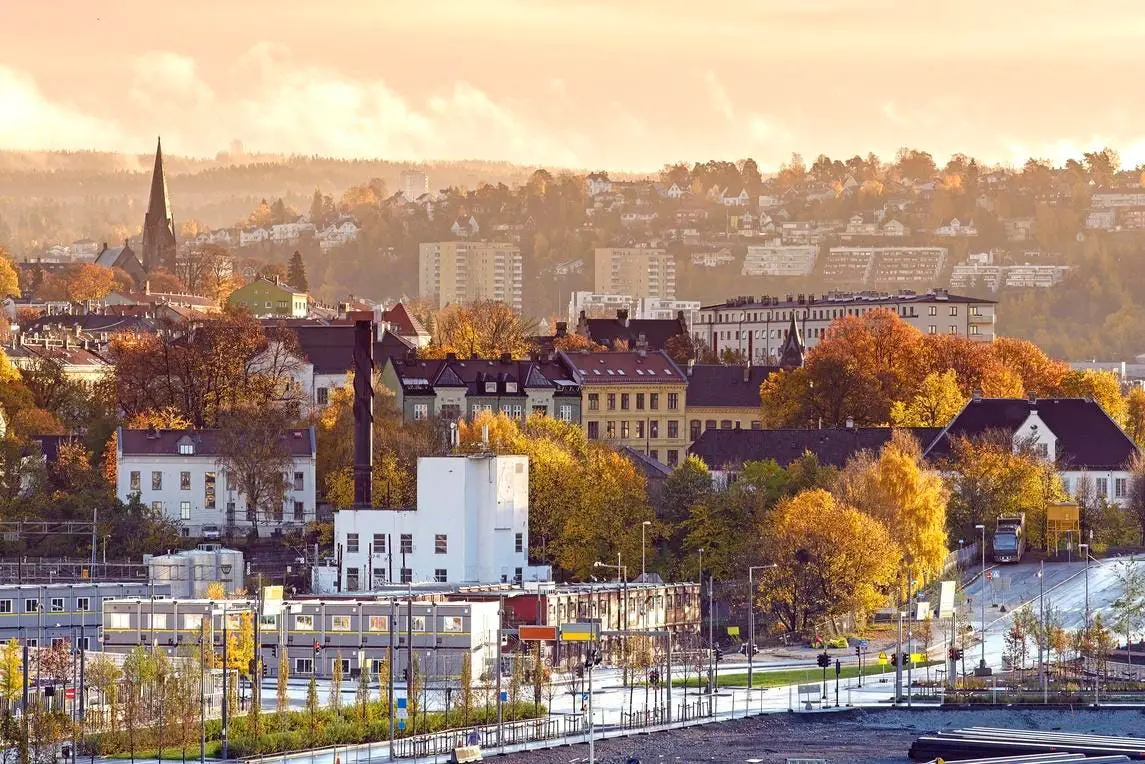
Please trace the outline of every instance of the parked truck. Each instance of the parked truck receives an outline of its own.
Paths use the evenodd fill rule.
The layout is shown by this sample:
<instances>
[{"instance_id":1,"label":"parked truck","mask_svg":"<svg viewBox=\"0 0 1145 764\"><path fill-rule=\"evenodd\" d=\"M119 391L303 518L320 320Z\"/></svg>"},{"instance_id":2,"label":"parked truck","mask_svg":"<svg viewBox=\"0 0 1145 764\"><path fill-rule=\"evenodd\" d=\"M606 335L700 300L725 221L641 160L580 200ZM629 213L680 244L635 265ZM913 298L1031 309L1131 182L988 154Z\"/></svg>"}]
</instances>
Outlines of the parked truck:
<instances>
[{"instance_id":1,"label":"parked truck","mask_svg":"<svg viewBox=\"0 0 1145 764\"><path fill-rule=\"evenodd\" d=\"M1024 553L1025 545L1024 529L1025 517L1023 513L1015 515L1004 515L998 518L995 532L993 536L993 558L996 563L1018 563Z\"/></svg>"}]
</instances>

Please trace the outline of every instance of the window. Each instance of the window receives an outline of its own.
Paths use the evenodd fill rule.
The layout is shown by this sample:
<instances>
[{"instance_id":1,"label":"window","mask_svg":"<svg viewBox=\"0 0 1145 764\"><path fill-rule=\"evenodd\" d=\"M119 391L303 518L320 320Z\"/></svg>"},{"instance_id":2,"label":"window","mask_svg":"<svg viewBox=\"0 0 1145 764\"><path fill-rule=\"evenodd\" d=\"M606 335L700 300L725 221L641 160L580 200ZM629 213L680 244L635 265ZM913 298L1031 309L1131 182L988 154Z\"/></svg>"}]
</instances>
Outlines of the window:
<instances>
[{"instance_id":1,"label":"window","mask_svg":"<svg viewBox=\"0 0 1145 764\"><path fill-rule=\"evenodd\" d=\"M699 438L701 433L701 420L691 420L689 424L689 434L690 440L695 440Z\"/></svg>"},{"instance_id":2,"label":"window","mask_svg":"<svg viewBox=\"0 0 1145 764\"><path fill-rule=\"evenodd\" d=\"M649 421L649 438L654 439L659 437L659 420L654 419Z\"/></svg>"},{"instance_id":3,"label":"window","mask_svg":"<svg viewBox=\"0 0 1145 764\"><path fill-rule=\"evenodd\" d=\"M359 553L359 533L348 533L346 541L346 553Z\"/></svg>"},{"instance_id":4,"label":"window","mask_svg":"<svg viewBox=\"0 0 1145 764\"><path fill-rule=\"evenodd\" d=\"M455 421L461 418L462 414L462 410L460 404L442 404L439 409L441 418L448 421Z\"/></svg>"},{"instance_id":5,"label":"window","mask_svg":"<svg viewBox=\"0 0 1145 764\"><path fill-rule=\"evenodd\" d=\"M436 568L434 575L434 581L438 583L447 583L447 569L443 568Z\"/></svg>"},{"instance_id":6,"label":"window","mask_svg":"<svg viewBox=\"0 0 1145 764\"><path fill-rule=\"evenodd\" d=\"M605 437L609 439L615 438L616 434L616 425L615 421L606 421L606 432Z\"/></svg>"},{"instance_id":7,"label":"window","mask_svg":"<svg viewBox=\"0 0 1145 764\"><path fill-rule=\"evenodd\" d=\"M77 611L82 612L91 612L90 597L78 597L76 601L77 603L76 607Z\"/></svg>"},{"instance_id":8,"label":"window","mask_svg":"<svg viewBox=\"0 0 1145 764\"><path fill-rule=\"evenodd\" d=\"M588 438L594 440L599 438L599 423L595 421L589 421L588 424Z\"/></svg>"},{"instance_id":9,"label":"window","mask_svg":"<svg viewBox=\"0 0 1145 764\"><path fill-rule=\"evenodd\" d=\"M167 628L167 613L153 613L155 614L150 614L148 620L150 629L158 629L163 630Z\"/></svg>"},{"instance_id":10,"label":"window","mask_svg":"<svg viewBox=\"0 0 1145 764\"><path fill-rule=\"evenodd\" d=\"M949 328L949 333L953 335L958 333L958 327L952 324Z\"/></svg>"},{"instance_id":11,"label":"window","mask_svg":"<svg viewBox=\"0 0 1145 764\"><path fill-rule=\"evenodd\" d=\"M1071 495L1070 492L1070 479L1063 476L1062 481L1062 486L1063 490L1067 495Z\"/></svg>"},{"instance_id":12,"label":"window","mask_svg":"<svg viewBox=\"0 0 1145 764\"><path fill-rule=\"evenodd\" d=\"M758 420L753 420L751 423L751 430L762 430L762 422Z\"/></svg>"},{"instance_id":13,"label":"window","mask_svg":"<svg viewBox=\"0 0 1145 764\"><path fill-rule=\"evenodd\" d=\"M369 616L368 625L369 631L377 632L388 631L389 627L387 622L388 618L387 616Z\"/></svg>"},{"instance_id":14,"label":"window","mask_svg":"<svg viewBox=\"0 0 1145 764\"><path fill-rule=\"evenodd\" d=\"M1037 456L1042 459L1049 459L1049 447L1047 443L1042 442L1034 443L1034 451Z\"/></svg>"},{"instance_id":15,"label":"window","mask_svg":"<svg viewBox=\"0 0 1145 764\"><path fill-rule=\"evenodd\" d=\"M293 491L304 491L304 472L293 472Z\"/></svg>"},{"instance_id":16,"label":"window","mask_svg":"<svg viewBox=\"0 0 1145 764\"><path fill-rule=\"evenodd\" d=\"M76 640L76 649L85 651L91 649L90 644L91 638L86 636L81 638L77 637Z\"/></svg>"},{"instance_id":17,"label":"window","mask_svg":"<svg viewBox=\"0 0 1145 764\"><path fill-rule=\"evenodd\" d=\"M302 631L313 631L314 627L314 616L309 614L296 614L294 621L295 630Z\"/></svg>"},{"instance_id":18,"label":"window","mask_svg":"<svg viewBox=\"0 0 1145 764\"><path fill-rule=\"evenodd\" d=\"M400 539L400 548L399 550L401 554L413 554L413 545L412 534L401 534Z\"/></svg>"},{"instance_id":19,"label":"window","mask_svg":"<svg viewBox=\"0 0 1145 764\"><path fill-rule=\"evenodd\" d=\"M630 395L626 393L620 395L621 409L624 410L628 410L630 406Z\"/></svg>"},{"instance_id":20,"label":"window","mask_svg":"<svg viewBox=\"0 0 1145 764\"><path fill-rule=\"evenodd\" d=\"M558 406L558 419L565 422L572 422L572 404L562 404Z\"/></svg>"},{"instance_id":21,"label":"window","mask_svg":"<svg viewBox=\"0 0 1145 764\"><path fill-rule=\"evenodd\" d=\"M29 613L39 612L38 611L39 606L38 599L34 598L24 600L24 612Z\"/></svg>"},{"instance_id":22,"label":"window","mask_svg":"<svg viewBox=\"0 0 1145 764\"><path fill-rule=\"evenodd\" d=\"M980 327L977 325L971 325L969 328L969 333L972 335L980 335Z\"/></svg>"},{"instance_id":23,"label":"window","mask_svg":"<svg viewBox=\"0 0 1145 764\"><path fill-rule=\"evenodd\" d=\"M204 475L204 508L213 510L216 509L216 472L206 472Z\"/></svg>"},{"instance_id":24,"label":"window","mask_svg":"<svg viewBox=\"0 0 1145 764\"><path fill-rule=\"evenodd\" d=\"M342 632L346 632L351 630L351 616L347 615L334 615L331 619L331 631ZM351 572L357 572L355 569Z\"/></svg>"},{"instance_id":25,"label":"window","mask_svg":"<svg viewBox=\"0 0 1145 764\"><path fill-rule=\"evenodd\" d=\"M114 612L107 615L107 622L104 627L115 630L122 630L131 628L131 622L130 613L126 612Z\"/></svg>"},{"instance_id":26,"label":"window","mask_svg":"<svg viewBox=\"0 0 1145 764\"><path fill-rule=\"evenodd\" d=\"M1098 496L1104 498L1108 496L1108 478L1096 478L1096 491Z\"/></svg>"},{"instance_id":27,"label":"window","mask_svg":"<svg viewBox=\"0 0 1145 764\"><path fill-rule=\"evenodd\" d=\"M627 439L630 437L630 433L629 422L626 420L620 422L621 428L621 433L620 437L623 439Z\"/></svg>"},{"instance_id":28,"label":"window","mask_svg":"<svg viewBox=\"0 0 1145 764\"><path fill-rule=\"evenodd\" d=\"M652 410L658 410L659 393L649 393L649 408Z\"/></svg>"},{"instance_id":29,"label":"window","mask_svg":"<svg viewBox=\"0 0 1145 764\"><path fill-rule=\"evenodd\" d=\"M159 491L157 490L162 490L162 471L153 471L151 475L151 480L152 490Z\"/></svg>"},{"instance_id":30,"label":"window","mask_svg":"<svg viewBox=\"0 0 1145 764\"><path fill-rule=\"evenodd\" d=\"M0 600L0 613L12 613L13 601L10 599L6 599L4 600Z\"/></svg>"},{"instance_id":31,"label":"window","mask_svg":"<svg viewBox=\"0 0 1145 764\"><path fill-rule=\"evenodd\" d=\"M588 409L594 411L599 409L599 394L595 393L590 393L588 396Z\"/></svg>"},{"instance_id":32,"label":"window","mask_svg":"<svg viewBox=\"0 0 1145 764\"><path fill-rule=\"evenodd\" d=\"M548 407L544 405L534 405L530 408L533 415L539 415L544 416L548 414Z\"/></svg>"},{"instance_id":33,"label":"window","mask_svg":"<svg viewBox=\"0 0 1145 764\"><path fill-rule=\"evenodd\" d=\"M669 449L667 452L667 465L675 467L678 463L678 451L675 449Z\"/></svg>"},{"instance_id":34,"label":"window","mask_svg":"<svg viewBox=\"0 0 1145 764\"><path fill-rule=\"evenodd\" d=\"M325 387L320 387L316 389L316 401L318 405L327 405L329 401L329 390Z\"/></svg>"},{"instance_id":35,"label":"window","mask_svg":"<svg viewBox=\"0 0 1145 764\"><path fill-rule=\"evenodd\" d=\"M180 491L187 491L191 490L191 473L188 471L180 471Z\"/></svg>"},{"instance_id":36,"label":"window","mask_svg":"<svg viewBox=\"0 0 1145 764\"><path fill-rule=\"evenodd\" d=\"M374 587L382 585L386 582L386 572L384 568L380 567L373 567L373 575Z\"/></svg>"},{"instance_id":37,"label":"window","mask_svg":"<svg viewBox=\"0 0 1145 764\"><path fill-rule=\"evenodd\" d=\"M341 664L341 671L344 676L348 676L350 672L350 659L344 658L335 658L331 660L331 671L333 674L334 665Z\"/></svg>"},{"instance_id":38,"label":"window","mask_svg":"<svg viewBox=\"0 0 1145 764\"><path fill-rule=\"evenodd\" d=\"M928 307L928 315L931 316L936 316L937 314L937 307L932 305Z\"/></svg>"},{"instance_id":39,"label":"window","mask_svg":"<svg viewBox=\"0 0 1145 764\"><path fill-rule=\"evenodd\" d=\"M650 457L655 460L659 461L659 454L658 449L651 449L649 452Z\"/></svg>"},{"instance_id":40,"label":"window","mask_svg":"<svg viewBox=\"0 0 1145 764\"><path fill-rule=\"evenodd\" d=\"M616 406L616 393L607 393L607 410L615 410Z\"/></svg>"},{"instance_id":41,"label":"window","mask_svg":"<svg viewBox=\"0 0 1145 764\"><path fill-rule=\"evenodd\" d=\"M667 438L674 439L679 437L679 424L678 420L669 420L667 424Z\"/></svg>"},{"instance_id":42,"label":"window","mask_svg":"<svg viewBox=\"0 0 1145 764\"><path fill-rule=\"evenodd\" d=\"M442 619L441 630L446 633L462 633L464 628L462 616L444 616Z\"/></svg>"},{"instance_id":43,"label":"window","mask_svg":"<svg viewBox=\"0 0 1145 764\"><path fill-rule=\"evenodd\" d=\"M517 567L514 571L514 583L520 584L523 579L523 568Z\"/></svg>"},{"instance_id":44,"label":"window","mask_svg":"<svg viewBox=\"0 0 1145 764\"><path fill-rule=\"evenodd\" d=\"M129 479L129 490L133 492L137 492L141 491L141 473L138 471L131 471Z\"/></svg>"},{"instance_id":45,"label":"window","mask_svg":"<svg viewBox=\"0 0 1145 764\"><path fill-rule=\"evenodd\" d=\"M1124 498L1127 494L1127 478L1116 478L1114 482L1115 492L1115 498Z\"/></svg>"},{"instance_id":46,"label":"window","mask_svg":"<svg viewBox=\"0 0 1145 764\"><path fill-rule=\"evenodd\" d=\"M413 616L412 621L412 630L415 632L426 632L426 621L425 616L421 615Z\"/></svg>"},{"instance_id":47,"label":"window","mask_svg":"<svg viewBox=\"0 0 1145 764\"><path fill-rule=\"evenodd\" d=\"M495 394L497 391L497 383L494 381L490 382L485 382L484 389L487 394Z\"/></svg>"},{"instance_id":48,"label":"window","mask_svg":"<svg viewBox=\"0 0 1145 764\"><path fill-rule=\"evenodd\" d=\"M936 325L928 325L927 329L927 333L933 335L937 333L937 329Z\"/></svg>"},{"instance_id":49,"label":"window","mask_svg":"<svg viewBox=\"0 0 1145 764\"><path fill-rule=\"evenodd\" d=\"M180 519L183 521L189 521L191 516L191 502L185 500L180 502Z\"/></svg>"},{"instance_id":50,"label":"window","mask_svg":"<svg viewBox=\"0 0 1145 764\"><path fill-rule=\"evenodd\" d=\"M193 443L189 442L184 442L179 444L179 455L194 455L194 447Z\"/></svg>"},{"instance_id":51,"label":"window","mask_svg":"<svg viewBox=\"0 0 1145 764\"><path fill-rule=\"evenodd\" d=\"M385 553L386 549L386 535L382 533L375 533L373 536L373 540L372 544L374 553L377 554Z\"/></svg>"},{"instance_id":52,"label":"window","mask_svg":"<svg viewBox=\"0 0 1145 764\"><path fill-rule=\"evenodd\" d=\"M435 554L448 554L448 543L446 534L435 534Z\"/></svg>"},{"instance_id":53,"label":"window","mask_svg":"<svg viewBox=\"0 0 1145 764\"><path fill-rule=\"evenodd\" d=\"M515 534L515 538L514 549L515 553L522 553L524 550L524 534L519 532Z\"/></svg>"},{"instance_id":54,"label":"window","mask_svg":"<svg viewBox=\"0 0 1145 764\"><path fill-rule=\"evenodd\" d=\"M59 613L64 611L64 598L52 598L50 601L50 612Z\"/></svg>"},{"instance_id":55,"label":"window","mask_svg":"<svg viewBox=\"0 0 1145 764\"><path fill-rule=\"evenodd\" d=\"M956 306L950 306L949 313L950 316L958 316L958 307Z\"/></svg>"},{"instance_id":56,"label":"window","mask_svg":"<svg viewBox=\"0 0 1145 764\"><path fill-rule=\"evenodd\" d=\"M635 405L637 410L644 410L645 395L644 393L635 393Z\"/></svg>"},{"instance_id":57,"label":"window","mask_svg":"<svg viewBox=\"0 0 1145 764\"><path fill-rule=\"evenodd\" d=\"M636 426L636 437L639 439L645 439L645 423L642 419L635 422Z\"/></svg>"},{"instance_id":58,"label":"window","mask_svg":"<svg viewBox=\"0 0 1145 764\"><path fill-rule=\"evenodd\" d=\"M413 409L413 419L416 421L420 421L428 419L428 404L422 403L415 403Z\"/></svg>"},{"instance_id":59,"label":"window","mask_svg":"<svg viewBox=\"0 0 1145 764\"><path fill-rule=\"evenodd\" d=\"M294 673L299 675L312 674L313 672L313 658L295 658L294 667Z\"/></svg>"},{"instance_id":60,"label":"window","mask_svg":"<svg viewBox=\"0 0 1145 764\"><path fill-rule=\"evenodd\" d=\"M731 420L721 420L720 429L732 429L733 425Z\"/></svg>"},{"instance_id":61,"label":"window","mask_svg":"<svg viewBox=\"0 0 1145 764\"><path fill-rule=\"evenodd\" d=\"M304 521L305 514L304 509L304 502L300 501L293 501L294 519L296 522L300 522Z\"/></svg>"},{"instance_id":62,"label":"window","mask_svg":"<svg viewBox=\"0 0 1145 764\"><path fill-rule=\"evenodd\" d=\"M407 584L412 582L412 570L409 568L401 568L400 573L400 583Z\"/></svg>"},{"instance_id":63,"label":"window","mask_svg":"<svg viewBox=\"0 0 1145 764\"><path fill-rule=\"evenodd\" d=\"M679 393L667 393L667 406L668 410L678 410Z\"/></svg>"}]
</instances>

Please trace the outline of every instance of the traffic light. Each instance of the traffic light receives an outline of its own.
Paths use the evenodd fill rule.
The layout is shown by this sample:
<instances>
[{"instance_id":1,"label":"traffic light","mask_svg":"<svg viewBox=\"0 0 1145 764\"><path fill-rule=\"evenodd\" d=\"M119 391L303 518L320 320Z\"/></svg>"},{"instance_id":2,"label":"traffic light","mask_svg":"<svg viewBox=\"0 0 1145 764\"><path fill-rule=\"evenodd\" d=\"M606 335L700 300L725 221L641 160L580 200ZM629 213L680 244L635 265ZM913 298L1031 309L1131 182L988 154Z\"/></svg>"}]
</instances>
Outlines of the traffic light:
<instances>
[{"instance_id":1,"label":"traffic light","mask_svg":"<svg viewBox=\"0 0 1145 764\"><path fill-rule=\"evenodd\" d=\"M826 668L830 666L831 660L830 655L825 651L817 656L817 665L822 668Z\"/></svg>"},{"instance_id":2,"label":"traffic light","mask_svg":"<svg viewBox=\"0 0 1145 764\"><path fill-rule=\"evenodd\" d=\"M855 652L856 656L861 657L862 650L861 646L857 644L855 647Z\"/></svg>"},{"instance_id":3,"label":"traffic light","mask_svg":"<svg viewBox=\"0 0 1145 764\"><path fill-rule=\"evenodd\" d=\"M723 654L723 650L717 645L714 650L714 659L717 664L722 660Z\"/></svg>"},{"instance_id":4,"label":"traffic light","mask_svg":"<svg viewBox=\"0 0 1145 764\"><path fill-rule=\"evenodd\" d=\"M835 661L835 673L837 677L841 675L841 662L838 658Z\"/></svg>"},{"instance_id":5,"label":"traffic light","mask_svg":"<svg viewBox=\"0 0 1145 764\"><path fill-rule=\"evenodd\" d=\"M897 667L898 665L899 654L897 651L890 656L890 665Z\"/></svg>"},{"instance_id":6,"label":"traffic light","mask_svg":"<svg viewBox=\"0 0 1145 764\"><path fill-rule=\"evenodd\" d=\"M316 640L313 645L314 655L319 656L322 651L322 645Z\"/></svg>"}]
</instances>

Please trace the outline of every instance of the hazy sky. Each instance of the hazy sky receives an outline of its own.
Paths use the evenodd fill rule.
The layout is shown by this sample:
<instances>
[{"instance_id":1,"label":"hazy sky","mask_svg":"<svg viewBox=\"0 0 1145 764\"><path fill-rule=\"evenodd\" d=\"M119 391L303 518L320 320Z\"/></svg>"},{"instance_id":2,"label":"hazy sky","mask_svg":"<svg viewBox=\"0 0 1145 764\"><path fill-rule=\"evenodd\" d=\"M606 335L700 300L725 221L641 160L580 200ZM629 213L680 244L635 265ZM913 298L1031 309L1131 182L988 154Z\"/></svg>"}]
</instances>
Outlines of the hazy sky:
<instances>
[{"instance_id":1,"label":"hazy sky","mask_svg":"<svg viewBox=\"0 0 1145 764\"><path fill-rule=\"evenodd\" d=\"M756 158L763 167L775 167L794 151L843 157L874 151L887 158L901 145L924 148L943 158L959 150L993 162L1021 162L1030 154L1059 161L1091 147L1113 145L1129 166L1145 160L1145 44L1145 15L1140 0L606 0L207 0L160 2L154 0L0 0L0 148L148 151L158 133L172 153L209 157L239 138L248 150L399 159L499 159L528 164L643 170L677 160Z\"/></svg>"}]
</instances>

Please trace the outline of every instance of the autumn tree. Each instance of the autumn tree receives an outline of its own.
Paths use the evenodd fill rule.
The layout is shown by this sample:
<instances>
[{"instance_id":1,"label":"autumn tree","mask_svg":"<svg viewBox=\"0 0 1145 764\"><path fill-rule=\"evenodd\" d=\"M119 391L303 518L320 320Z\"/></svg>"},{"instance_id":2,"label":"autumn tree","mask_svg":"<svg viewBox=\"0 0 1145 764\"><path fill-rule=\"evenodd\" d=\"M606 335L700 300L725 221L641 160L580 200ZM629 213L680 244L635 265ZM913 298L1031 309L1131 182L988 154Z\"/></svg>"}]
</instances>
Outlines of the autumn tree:
<instances>
[{"instance_id":1,"label":"autumn tree","mask_svg":"<svg viewBox=\"0 0 1145 764\"><path fill-rule=\"evenodd\" d=\"M16 297L21 295L20 282L17 270L11 261L0 250L0 299L11 296Z\"/></svg>"},{"instance_id":2,"label":"autumn tree","mask_svg":"<svg viewBox=\"0 0 1145 764\"><path fill-rule=\"evenodd\" d=\"M851 614L861 620L886 601L887 591L894 579L901 553L882 524L854 508L838 501L826 490L814 490L801 493L779 503L760 525L758 539L758 556L777 565L759 572L757 602L793 631L811 629L821 618L834 621Z\"/></svg>"},{"instance_id":3,"label":"autumn tree","mask_svg":"<svg viewBox=\"0 0 1145 764\"><path fill-rule=\"evenodd\" d=\"M23 680L23 667L20 643L14 638L5 643L0 654L0 697L5 705L5 712L10 712L12 704L21 696Z\"/></svg>"},{"instance_id":4,"label":"autumn tree","mask_svg":"<svg viewBox=\"0 0 1145 764\"><path fill-rule=\"evenodd\" d=\"M664 349L672 360L679 364L683 365L698 358L700 352L691 334L687 332L682 332L671 337L666 341Z\"/></svg>"},{"instance_id":5,"label":"autumn tree","mask_svg":"<svg viewBox=\"0 0 1145 764\"><path fill-rule=\"evenodd\" d=\"M1098 403L1109 417L1120 426L1126 426L1129 412L1127 400L1122 396L1120 380L1114 372L1087 369L1067 372L1055 393L1061 397L1091 398Z\"/></svg>"},{"instance_id":6,"label":"autumn tree","mask_svg":"<svg viewBox=\"0 0 1145 764\"><path fill-rule=\"evenodd\" d=\"M220 464L226 469L229 483L236 486L244 498L248 515L253 520L256 531L260 520L269 523L281 520L287 486L285 476L290 472L293 462L288 426L289 422L282 412L272 408L243 407L230 411L218 429L217 446Z\"/></svg>"},{"instance_id":7,"label":"autumn tree","mask_svg":"<svg viewBox=\"0 0 1145 764\"><path fill-rule=\"evenodd\" d=\"M94 300L101 300L115 288L115 275L111 268L89 263L67 265L60 273L46 275L37 293L38 298L50 300L64 300L80 302Z\"/></svg>"},{"instance_id":8,"label":"autumn tree","mask_svg":"<svg viewBox=\"0 0 1145 764\"><path fill-rule=\"evenodd\" d=\"M527 357L534 347L531 337L535 331L534 323L523 318L503 302L483 301L465 305L448 306L437 313L434 320L435 330L431 345L423 351L425 357L440 358L452 352L462 358L494 358L506 353L515 358Z\"/></svg>"},{"instance_id":9,"label":"autumn tree","mask_svg":"<svg viewBox=\"0 0 1145 764\"><path fill-rule=\"evenodd\" d=\"M581 351L598 352L608 350L605 346L595 342L586 336L576 333L572 333L557 337L553 341L553 346L556 351L572 352Z\"/></svg>"},{"instance_id":10,"label":"autumn tree","mask_svg":"<svg viewBox=\"0 0 1145 764\"><path fill-rule=\"evenodd\" d=\"M184 254L177 260L175 274L183 283L188 292L208 298L222 304L233 289L236 280L233 255L226 247L213 243L195 244L190 245Z\"/></svg>"},{"instance_id":11,"label":"autumn tree","mask_svg":"<svg viewBox=\"0 0 1145 764\"><path fill-rule=\"evenodd\" d=\"M1125 397L1126 414L1125 427L1126 432L1139 447L1145 446L1145 388L1134 386Z\"/></svg>"},{"instance_id":12,"label":"autumn tree","mask_svg":"<svg viewBox=\"0 0 1145 764\"><path fill-rule=\"evenodd\" d=\"M1024 392L1047 396L1052 395L1060 386L1070 370L1068 364L1051 359L1033 343L1029 341L1005 337L997 337L991 345L994 356L1006 367L1014 371L1021 380Z\"/></svg>"},{"instance_id":13,"label":"autumn tree","mask_svg":"<svg viewBox=\"0 0 1145 764\"><path fill-rule=\"evenodd\" d=\"M965 405L966 401L959 387L956 374L952 369L941 374L932 373L922 380L917 391L908 403L897 401L891 406L890 419L893 424L900 427L942 427L949 423Z\"/></svg>"}]
</instances>

